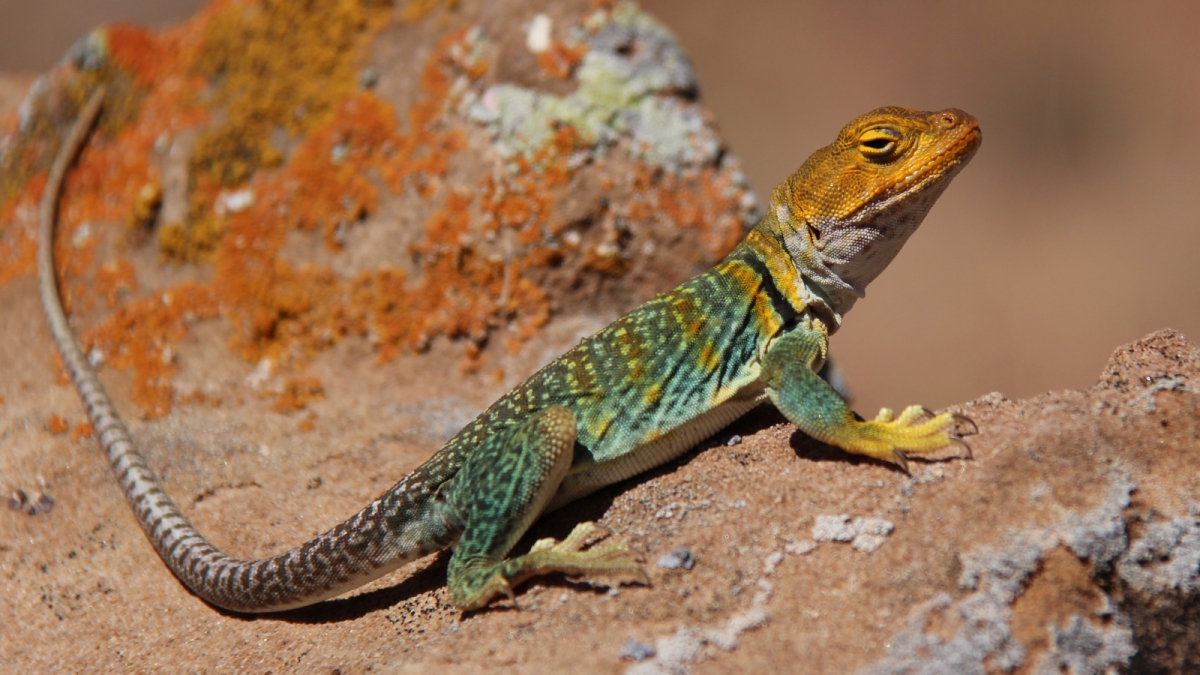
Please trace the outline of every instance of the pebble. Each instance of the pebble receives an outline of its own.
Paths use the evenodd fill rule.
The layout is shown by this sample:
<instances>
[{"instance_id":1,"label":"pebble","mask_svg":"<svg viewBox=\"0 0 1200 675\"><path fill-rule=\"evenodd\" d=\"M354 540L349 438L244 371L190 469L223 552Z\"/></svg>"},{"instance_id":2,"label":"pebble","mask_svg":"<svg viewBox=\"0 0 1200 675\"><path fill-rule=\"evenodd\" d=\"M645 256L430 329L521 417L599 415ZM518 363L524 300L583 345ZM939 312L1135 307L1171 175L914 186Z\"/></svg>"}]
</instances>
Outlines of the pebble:
<instances>
[{"instance_id":1,"label":"pebble","mask_svg":"<svg viewBox=\"0 0 1200 675\"><path fill-rule=\"evenodd\" d=\"M681 569L692 570L696 563L696 558L688 549L680 548L664 555L658 559L657 564L660 567L666 569Z\"/></svg>"},{"instance_id":2,"label":"pebble","mask_svg":"<svg viewBox=\"0 0 1200 675\"><path fill-rule=\"evenodd\" d=\"M654 647L631 639L626 641L621 647L618 652L619 658L635 661L642 661L656 655L656 651Z\"/></svg>"}]
</instances>

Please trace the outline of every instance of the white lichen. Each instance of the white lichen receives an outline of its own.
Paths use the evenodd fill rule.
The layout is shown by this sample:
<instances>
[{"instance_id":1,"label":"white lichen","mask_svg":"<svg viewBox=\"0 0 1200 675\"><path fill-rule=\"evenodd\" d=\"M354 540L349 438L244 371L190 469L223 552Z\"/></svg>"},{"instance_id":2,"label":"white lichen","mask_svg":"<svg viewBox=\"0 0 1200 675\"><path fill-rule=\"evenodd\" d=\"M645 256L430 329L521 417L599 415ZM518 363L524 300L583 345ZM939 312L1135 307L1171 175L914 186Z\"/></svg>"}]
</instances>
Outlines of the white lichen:
<instances>
[{"instance_id":1,"label":"white lichen","mask_svg":"<svg viewBox=\"0 0 1200 675\"><path fill-rule=\"evenodd\" d=\"M623 139L628 141L630 153L652 165L675 171L716 161L721 153L721 142L692 96L698 87L694 71L674 36L663 25L631 3L620 3L609 12L596 13L576 35L586 52L574 74L576 89L566 96L543 93L508 83L495 84L465 106L467 117L490 128L497 151L506 158L520 155L531 159L550 142L557 130L568 126L598 156ZM525 45L534 53L549 48L550 19L538 14L530 24Z\"/></svg>"},{"instance_id":2,"label":"white lichen","mask_svg":"<svg viewBox=\"0 0 1200 675\"><path fill-rule=\"evenodd\" d=\"M913 613L908 628L890 639L887 656L859 672L865 675L982 675L993 672L1010 672L1028 659L1026 649L1011 633L1011 604L1025 591L1027 579L1037 571L1044 555L1059 546L1065 546L1100 570L1120 556L1129 542L1121 514L1128 505L1134 487L1124 470L1114 468L1108 497L1097 507L1084 515L1069 515L1059 525L1012 534L1004 547L986 547L961 555L960 587L974 591L955 601L947 594L940 594ZM1127 665L1136 650L1128 619L1114 610L1115 605L1105 596L1105 604L1094 618L1074 616L1065 628L1048 624L1052 646L1037 656L1034 673L1057 673L1068 667L1077 675L1090 675ZM926 631L932 612L957 614L959 629L948 639Z\"/></svg>"}]
</instances>

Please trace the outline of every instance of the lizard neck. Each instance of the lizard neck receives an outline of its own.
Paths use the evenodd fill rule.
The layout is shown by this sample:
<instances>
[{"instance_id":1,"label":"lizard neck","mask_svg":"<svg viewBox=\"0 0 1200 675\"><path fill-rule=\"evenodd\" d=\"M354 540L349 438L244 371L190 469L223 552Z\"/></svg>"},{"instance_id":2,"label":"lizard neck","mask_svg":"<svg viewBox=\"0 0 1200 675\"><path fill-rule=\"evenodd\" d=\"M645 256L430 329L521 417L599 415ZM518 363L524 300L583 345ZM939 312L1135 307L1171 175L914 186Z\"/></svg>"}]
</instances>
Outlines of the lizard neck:
<instances>
[{"instance_id":1,"label":"lizard neck","mask_svg":"<svg viewBox=\"0 0 1200 675\"><path fill-rule=\"evenodd\" d=\"M762 261L771 275L777 287L798 313L808 312L822 319L831 334L840 327L843 316L864 293L845 282L826 265L823 259L801 234L792 228L781 225L780 218L790 219L786 206L774 205L767 214L749 234L743 245Z\"/></svg>"},{"instance_id":2,"label":"lizard neck","mask_svg":"<svg viewBox=\"0 0 1200 675\"><path fill-rule=\"evenodd\" d=\"M884 270L918 227L930 209L963 165L959 164L944 172L939 178L918 189L865 204L850 217L841 219L816 213L795 213L789 203L799 203L801 208L806 207L804 195L792 192L789 182L779 186L773 195L768 213L752 231L750 238L762 254L776 261L769 268L779 284L795 288L795 297L809 310L821 316L832 333L839 328L843 317L865 293L866 286ZM818 246L810 233L810 225L828 234L823 246Z\"/></svg>"}]
</instances>

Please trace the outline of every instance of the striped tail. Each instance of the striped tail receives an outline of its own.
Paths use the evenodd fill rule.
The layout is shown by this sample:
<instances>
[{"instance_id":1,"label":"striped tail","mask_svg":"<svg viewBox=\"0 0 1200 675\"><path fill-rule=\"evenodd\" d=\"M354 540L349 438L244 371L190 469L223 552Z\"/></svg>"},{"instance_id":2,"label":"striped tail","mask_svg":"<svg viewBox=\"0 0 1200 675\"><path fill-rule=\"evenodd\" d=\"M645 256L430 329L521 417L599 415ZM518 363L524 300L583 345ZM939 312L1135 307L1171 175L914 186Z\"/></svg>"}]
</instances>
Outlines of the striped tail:
<instances>
[{"instance_id":1,"label":"striped tail","mask_svg":"<svg viewBox=\"0 0 1200 675\"><path fill-rule=\"evenodd\" d=\"M282 554L254 561L235 559L216 549L188 520L164 490L138 450L74 336L59 297L53 255L53 238L64 175L84 144L101 110L105 89L102 85L90 98L53 163L40 205L37 260L41 300L55 341L112 468L144 532L169 568L190 590L213 605L239 612L269 612L301 607L344 593L390 572L412 560L453 544L462 526L434 497L447 471L435 459L408 475L388 492L339 525L308 542Z\"/></svg>"}]
</instances>

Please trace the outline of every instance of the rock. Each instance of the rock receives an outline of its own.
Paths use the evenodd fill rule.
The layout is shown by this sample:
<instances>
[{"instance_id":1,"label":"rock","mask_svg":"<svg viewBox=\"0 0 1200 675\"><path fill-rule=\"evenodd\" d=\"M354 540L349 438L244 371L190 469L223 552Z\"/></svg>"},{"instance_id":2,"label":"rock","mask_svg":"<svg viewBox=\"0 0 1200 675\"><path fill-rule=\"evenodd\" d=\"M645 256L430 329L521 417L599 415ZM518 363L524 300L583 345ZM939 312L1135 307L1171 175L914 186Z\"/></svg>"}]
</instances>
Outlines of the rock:
<instances>
[{"instance_id":1,"label":"rock","mask_svg":"<svg viewBox=\"0 0 1200 675\"><path fill-rule=\"evenodd\" d=\"M197 319L222 322L233 354L248 362L271 361L284 370L304 370L317 355L348 339L367 338L381 361L428 349L435 341L458 340L464 370L514 367L512 353L524 349L527 360L571 342L547 337L547 322L618 315L715 263L738 242L756 218L754 197L697 96L695 73L668 30L632 3L617 2L599 10L579 0L538 21L540 49L532 54L522 40L529 19L522 9L474 1L416 25L377 3L216 7L161 35L128 25L104 27L77 43L66 63L31 87L14 130L0 146L0 207L18 214L0 254L0 280L32 272L33 214L42 183L31 179L48 166L59 137L97 81L110 84L101 128L78 163L80 208L65 209L58 234L78 249L61 265L66 291L88 342L116 368L133 372L140 415L159 418L176 403L173 358ZM177 48L179 40L198 44L191 52ZM87 312L102 304L122 311Z\"/></svg>"},{"instance_id":2,"label":"rock","mask_svg":"<svg viewBox=\"0 0 1200 675\"><path fill-rule=\"evenodd\" d=\"M689 570L693 569L696 563L696 558L692 552L684 548L680 548L672 551L660 557L657 562L658 567L671 570L680 569Z\"/></svg>"}]
</instances>

